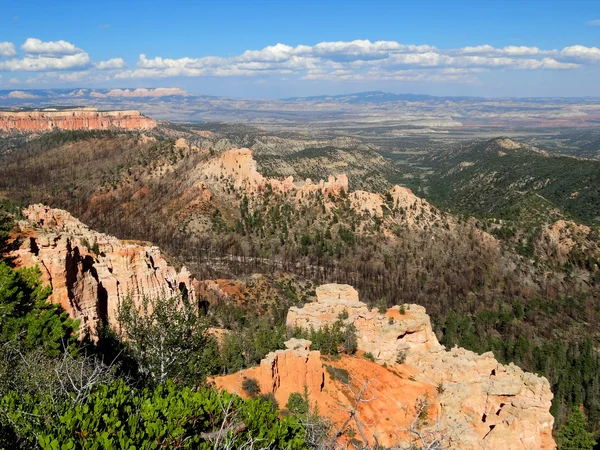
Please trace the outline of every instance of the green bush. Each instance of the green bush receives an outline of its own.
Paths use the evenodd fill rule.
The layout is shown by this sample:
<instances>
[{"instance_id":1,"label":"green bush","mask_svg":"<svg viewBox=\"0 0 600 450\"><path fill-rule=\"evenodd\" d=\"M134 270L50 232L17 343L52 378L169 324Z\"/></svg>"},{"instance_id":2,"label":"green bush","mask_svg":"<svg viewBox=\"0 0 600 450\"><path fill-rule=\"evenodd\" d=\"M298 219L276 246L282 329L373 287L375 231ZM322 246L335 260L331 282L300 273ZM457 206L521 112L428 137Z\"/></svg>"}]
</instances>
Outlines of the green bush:
<instances>
[{"instance_id":1,"label":"green bush","mask_svg":"<svg viewBox=\"0 0 600 450\"><path fill-rule=\"evenodd\" d=\"M45 450L66 449L143 449L170 448L207 450L215 448L217 438L222 446L228 445L232 448L241 448L245 443L252 442L261 447L299 449L305 448L302 428L298 420L292 417L280 419L271 402L260 399L244 401L238 396L208 388L193 389L179 386L170 381L153 389L140 390L129 387L122 381L97 386L85 401L71 408L64 404L58 411L58 416L51 420L53 407L50 399L31 396L20 396L10 392L0 402L0 412L2 424L11 423L13 436ZM224 432L218 432L223 425Z\"/></svg>"},{"instance_id":2,"label":"green bush","mask_svg":"<svg viewBox=\"0 0 600 450\"><path fill-rule=\"evenodd\" d=\"M286 407L289 411L295 414L300 415L306 414L308 412L309 408L308 400L300 393L295 392L290 394Z\"/></svg>"},{"instance_id":3,"label":"green bush","mask_svg":"<svg viewBox=\"0 0 600 450\"><path fill-rule=\"evenodd\" d=\"M366 352L364 355L365 358L369 360L374 362L375 360L375 359L374 355L370 352Z\"/></svg>"},{"instance_id":4,"label":"green bush","mask_svg":"<svg viewBox=\"0 0 600 450\"><path fill-rule=\"evenodd\" d=\"M257 396L260 392L260 387L257 380L254 378L245 378L242 383L242 388L249 396L253 397Z\"/></svg>"}]
</instances>

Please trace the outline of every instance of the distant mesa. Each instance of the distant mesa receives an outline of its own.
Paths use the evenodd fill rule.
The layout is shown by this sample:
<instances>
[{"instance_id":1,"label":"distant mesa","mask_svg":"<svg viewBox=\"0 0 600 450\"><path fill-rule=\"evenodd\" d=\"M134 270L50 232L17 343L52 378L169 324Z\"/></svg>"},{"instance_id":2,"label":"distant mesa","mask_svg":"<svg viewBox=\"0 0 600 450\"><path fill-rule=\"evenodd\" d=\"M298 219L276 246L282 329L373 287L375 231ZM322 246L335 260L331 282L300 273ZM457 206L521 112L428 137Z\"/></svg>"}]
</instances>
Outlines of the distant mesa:
<instances>
[{"instance_id":1,"label":"distant mesa","mask_svg":"<svg viewBox=\"0 0 600 450\"><path fill-rule=\"evenodd\" d=\"M40 132L48 132L58 130L109 130L113 129L128 130L150 130L156 126L157 122L135 110L111 111L100 111L94 108L55 109L48 108L26 111L0 111L0 133L9 134Z\"/></svg>"}]
</instances>

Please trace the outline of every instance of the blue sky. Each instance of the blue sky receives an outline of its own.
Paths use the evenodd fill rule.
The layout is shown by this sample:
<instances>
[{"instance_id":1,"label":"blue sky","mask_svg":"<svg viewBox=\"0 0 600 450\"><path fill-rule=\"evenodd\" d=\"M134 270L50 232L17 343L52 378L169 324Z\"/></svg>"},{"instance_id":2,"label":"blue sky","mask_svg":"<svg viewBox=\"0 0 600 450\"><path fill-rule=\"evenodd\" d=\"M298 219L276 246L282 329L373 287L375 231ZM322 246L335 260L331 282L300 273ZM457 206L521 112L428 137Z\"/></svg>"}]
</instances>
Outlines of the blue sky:
<instances>
[{"instance_id":1,"label":"blue sky","mask_svg":"<svg viewBox=\"0 0 600 450\"><path fill-rule=\"evenodd\" d=\"M370 1L162 1L0 1L0 89L26 89L64 87L179 87L194 93L248 97L280 97L378 90L453 95L516 96L600 96L600 1L592 1Z\"/></svg>"}]
</instances>

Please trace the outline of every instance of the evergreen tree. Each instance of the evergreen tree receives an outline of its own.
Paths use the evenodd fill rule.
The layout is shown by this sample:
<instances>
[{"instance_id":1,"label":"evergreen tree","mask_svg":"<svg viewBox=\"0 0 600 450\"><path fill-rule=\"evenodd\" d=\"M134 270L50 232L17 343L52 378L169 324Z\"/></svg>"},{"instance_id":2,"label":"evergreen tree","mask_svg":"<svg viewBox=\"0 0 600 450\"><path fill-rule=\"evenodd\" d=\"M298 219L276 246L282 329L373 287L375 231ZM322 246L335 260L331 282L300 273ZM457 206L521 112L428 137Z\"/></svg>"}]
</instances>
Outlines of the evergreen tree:
<instances>
[{"instance_id":1,"label":"evergreen tree","mask_svg":"<svg viewBox=\"0 0 600 450\"><path fill-rule=\"evenodd\" d=\"M208 322L206 318L200 315L197 308L181 297L152 299L144 298L140 307L134 304L131 298L126 299L119 308L118 319L126 345L133 356L137 361L140 373L150 381L161 384L165 383L168 378L174 378L187 382L196 383L208 374L217 373L221 370L220 359L215 357L218 351L212 337L207 334Z\"/></svg>"},{"instance_id":2,"label":"evergreen tree","mask_svg":"<svg viewBox=\"0 0 600 450\"><path fill-rule=\"evenodd\" d=\"M596 443L593 434L587 431L586 426L586 420L583 414L579 408L574 407L571 412L566 422L559 431L557 440L559 450L593 450Z\"/></svg>"}]
</instances>

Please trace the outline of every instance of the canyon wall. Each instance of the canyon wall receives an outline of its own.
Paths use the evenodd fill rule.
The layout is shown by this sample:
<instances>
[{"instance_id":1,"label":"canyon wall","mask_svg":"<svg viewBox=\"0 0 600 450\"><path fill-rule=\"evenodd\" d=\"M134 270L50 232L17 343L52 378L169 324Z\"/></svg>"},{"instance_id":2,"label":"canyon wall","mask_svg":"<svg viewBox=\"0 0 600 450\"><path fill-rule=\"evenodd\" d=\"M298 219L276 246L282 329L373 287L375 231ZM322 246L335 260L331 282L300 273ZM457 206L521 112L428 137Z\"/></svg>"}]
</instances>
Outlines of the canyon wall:
<instances>
[{"instance_id":1,"label":"canyon wall","mask_svg":"<svg viewBox=\"0 0 600 450\"><path fill-rule=\"evenodd\" d=\"M0 133L17 133L46 132L56 130L108 130L112 129L129 130L148 130L154 128L157 122L134 110L124 111L99 111L94 108L76 108L78 109L55 110L15 111L0 111Z\"/></svg>"},{"instance_id":2,"label":"canyon wall","mask_svg":"<svg viewBox=\"0 0 600 450\"><path fill-rule=\"evenodd\" d=\"M42 273L42 280L52 288L51 302L58 303L75 319L80 319L80 331L95 338L100 323L116 324L118 305L129 295L138 306L144 297L153 298L184 293L194 300L195 295L190 274L184 266L179 272L168 264L157 247L136 242L123 241L111 236L93 231L65 211L41 205L33 205L24 210L25 220L19 222L23 238L20 247L11 254L17 266L24 267L38 266Z\"/></svg>"}]
</instances>

